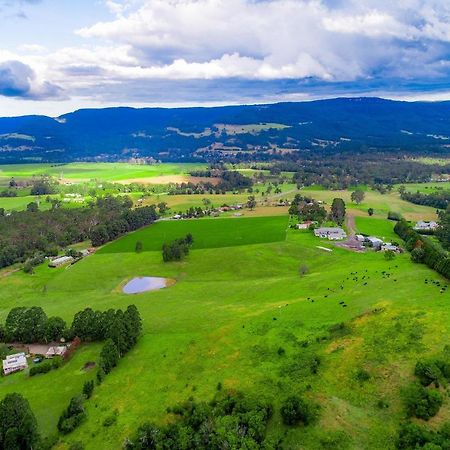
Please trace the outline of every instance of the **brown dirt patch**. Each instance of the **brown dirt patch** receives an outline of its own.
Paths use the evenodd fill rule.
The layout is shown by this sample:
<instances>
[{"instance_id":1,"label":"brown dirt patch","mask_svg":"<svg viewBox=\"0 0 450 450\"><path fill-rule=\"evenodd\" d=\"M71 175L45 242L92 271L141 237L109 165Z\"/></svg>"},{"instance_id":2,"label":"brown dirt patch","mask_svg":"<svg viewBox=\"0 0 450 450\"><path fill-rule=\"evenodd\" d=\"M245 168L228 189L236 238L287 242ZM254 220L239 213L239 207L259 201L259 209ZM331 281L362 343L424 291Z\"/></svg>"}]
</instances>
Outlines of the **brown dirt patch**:
<instances>
[{"instance_id":1,"label":"brown dirt patch","mask_svg":"<svg viewBox=\"0 0 450 450\"><path fill-rule=\"evenodd\" d=\"M95 368L96 364L96 363L92 361L89 361L85 363L82 369L83 370L87 372Z\"/></svg>"}]
</instances>

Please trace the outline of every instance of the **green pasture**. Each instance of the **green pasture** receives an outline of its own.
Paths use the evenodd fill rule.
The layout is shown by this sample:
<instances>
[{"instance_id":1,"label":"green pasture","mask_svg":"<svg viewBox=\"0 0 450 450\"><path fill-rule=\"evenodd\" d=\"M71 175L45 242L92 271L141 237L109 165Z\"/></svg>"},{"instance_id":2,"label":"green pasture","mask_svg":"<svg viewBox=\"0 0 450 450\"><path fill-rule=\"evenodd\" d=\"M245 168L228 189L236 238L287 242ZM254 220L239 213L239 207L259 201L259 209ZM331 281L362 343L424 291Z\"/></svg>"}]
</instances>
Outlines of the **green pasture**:
<instances>
[{"instance_id":1,"label":"green pasture","mask_svg":"<svg viewBox=\"0 0 450 450\"><path fill-rule=\"evenodd\" d=\"M55 165L45 164L0 165L0 185L9 182L10 178L14 177L18 179L28 179L34 176L49 175L63 179L70 180L87 180L95 179L113 182L139 178L148 178L175 175L186 175L192 170L200 170L206 168L206 164L194 163L168 163L149 165L143 165L124 163L69 163Z\"/></svg>"},{"instance_id":2,"label":"green pasture","mask_svg":"<svg viewBox=\"0 0 450 450\"><path fill-rule=\"evenodd\" d=\"M358 215L366 215L368 208L374 208L374 217L382 218L386 218L389 211L400 213L403 216L408 220L429 220L436 219L436 212L435 208L418 205L402 200L398 192L394 192L382 194L376 191L370 190L366 192L364 201L359 205L351 201L351 190L342 190L334 191L317 189L319 190L307 189L305 193L317 200L323 201L330 207L333 199L334 198L341 198L345 201L347 209ZM303 188L300 192L304 192Z\"/></svg>"},{"instance_id":3,"label":"green pasture","mask_svg":"<svg viewBox=\"0 0 450 450\"><path fill-rule=\"evenodd\" d=\"M193 249L218 248L283 241L286 237L286 232L288 221L287 216L277 216L275 217L240 218L228 219L224 218L179 220L181 221L169 220L161 221L150 227L131 233L99 250L98 254L109 253L115 253L134 252L136 241L142 241L144 251L160 251L164 243L184 237L188 233L192 233L194 240Z\"/></svg>"},{"instance_id":4,"label":"green pasture","mask_svg":"<svg viewBox=\"0 0 450 450\"><path fill-rule=\"evenodd\" d=\"M0 272L0 321L13 306L42 306L49 315L59 315L69 322L74 313L88 306L102 310L136 304L143 318L143 335L135 348L125 357L86 403L88 418L78 430L63 438L58 448L67 449L70 443L81 440L87 449L121 449L124 440L144 421L160 423L167 420L166 408L191 397L197 400L211 400L220 381L226 389L243 391L250 395L271 401L276 409L268 430L270 436L284 436L284 449L356 448L393 449L399 422L404 418L399 391L410 380L417 360L442 350L450 341L450 293L441 294L436 286L424 283L424 279L443 280L424 265L414 265L405 253L388 262L381 253L369 252L362 254L335 247L332 243L314 237L310 231L286 230L287 219L269 217L257 219L213 219L160 223L113 243L71 267L52 270L42 264L34 275ZM30 379L21 373L0 379L2 393L17 391L28 397L44 436L55 433L58 414L66 405L70 396L80 391L82 382L92 375L79 372L86 361L97 358L98 345L86 345L64 368ZM282 400L292 394L304 395L320 404L320 418L315 425L286 428L280 421L279 407ZM159 247L163 238L183 236L188 230L194 234L196 244L184 262L163 264ZM177 284L166 289L129 296L121 293L121 285L132 277L144 275L174 278ZM450 401L447 397L435 422L450 419ZM385 225L375 219L357 222L357 226L382 230ZM129 249L140 234L147 251L137 254ZM105 428L102 422L117 409L117 424ZM355 377L360 368L368 371L370 379L362 382ZM320 361L316 375L309 369L314 358ZM388 404L387 409L376 406L380 398ZM234 234L242 237L243 245L236 245ZM300 276L299 266L307 266L307 274ZM332 252L323 251L318 246L332 248ZM252 232L262 241L256 244Z\"/></svg>"},{"instance_id":5,"label":"green pasture","mask_svg":"<svg viewBox=\"0 0 450 450\"><path fill-rule=\"evenodd\" d=\"M437 192L444 190L450 190L450 181L446 182L439 182L417 183L409 183L404 185L407 191L415 193L416 191L427 194ZM400 185L396 185L397 190Z\"/></svg>"}]
</instances>

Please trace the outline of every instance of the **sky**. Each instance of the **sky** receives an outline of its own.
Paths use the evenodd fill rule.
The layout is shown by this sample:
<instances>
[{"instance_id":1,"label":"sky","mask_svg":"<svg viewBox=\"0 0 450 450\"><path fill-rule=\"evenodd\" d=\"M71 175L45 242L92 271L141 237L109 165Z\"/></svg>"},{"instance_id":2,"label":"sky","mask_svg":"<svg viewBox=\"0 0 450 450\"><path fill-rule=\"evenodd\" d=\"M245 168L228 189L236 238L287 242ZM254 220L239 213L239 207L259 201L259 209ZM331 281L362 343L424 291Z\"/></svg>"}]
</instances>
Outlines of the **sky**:
<instances>
[{"instance_id":1,"label":"sky","mask_svg":"<svg viewBox=\"0 0 450 450\"><path fill-rule=\"evenodd\" d=\"M135 107L213 105L299 101L348 96L374 96L405 100L450 100L450 0L0 0L0 116L39 114L55 116L81 108L123 105Z\"/></svg>"}]
</instances>

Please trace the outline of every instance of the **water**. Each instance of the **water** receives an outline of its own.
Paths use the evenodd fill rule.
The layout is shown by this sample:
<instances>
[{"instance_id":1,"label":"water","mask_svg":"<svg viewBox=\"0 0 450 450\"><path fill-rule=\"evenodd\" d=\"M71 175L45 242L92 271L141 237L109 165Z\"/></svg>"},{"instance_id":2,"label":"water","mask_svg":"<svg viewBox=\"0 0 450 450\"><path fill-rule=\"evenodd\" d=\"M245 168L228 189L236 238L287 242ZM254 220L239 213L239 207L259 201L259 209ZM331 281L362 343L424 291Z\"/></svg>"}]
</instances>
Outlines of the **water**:
<instances>
[{"instance_id":1,"label":"water","mask_svg":"<svg viewBox=\"0 0 450 450\"><path fill-rule=\"evenodd\" d=\"M166 278L152 277L136 277L127 283L123 288L123 292L127 294L134 294L162 289L166 287L168 281Z\"/></svg>"}]
</instances>

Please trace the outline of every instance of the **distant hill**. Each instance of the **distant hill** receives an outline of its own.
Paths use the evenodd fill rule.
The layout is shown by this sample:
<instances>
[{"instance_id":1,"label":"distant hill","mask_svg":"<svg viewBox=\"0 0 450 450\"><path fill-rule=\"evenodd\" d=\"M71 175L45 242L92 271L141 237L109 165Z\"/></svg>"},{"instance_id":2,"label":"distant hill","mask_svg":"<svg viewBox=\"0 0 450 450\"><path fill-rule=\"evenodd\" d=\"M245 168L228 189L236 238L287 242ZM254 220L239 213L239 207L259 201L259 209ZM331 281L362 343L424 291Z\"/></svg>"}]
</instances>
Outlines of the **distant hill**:
<instances>
[{"instance_id":1,"label":"distant hill","mask_svg":"<svg viewBox=\"0 0 450 450\"><path fill-rule=\"evenodd\" d=\"M166 161L187 161L218 158L260 160L285 157L299 153L323 151L338 152L394 151L448 153L450 149L450 102L402 102L371 98L341 98L309 102L205 108L150 108L136 109L130 108L84 109L55 118L43 116L27 116L11 118L0 118L0 162L60 162L78 160L121 160L133 157L150 157Z\"/></svg>"}]
</instances>

